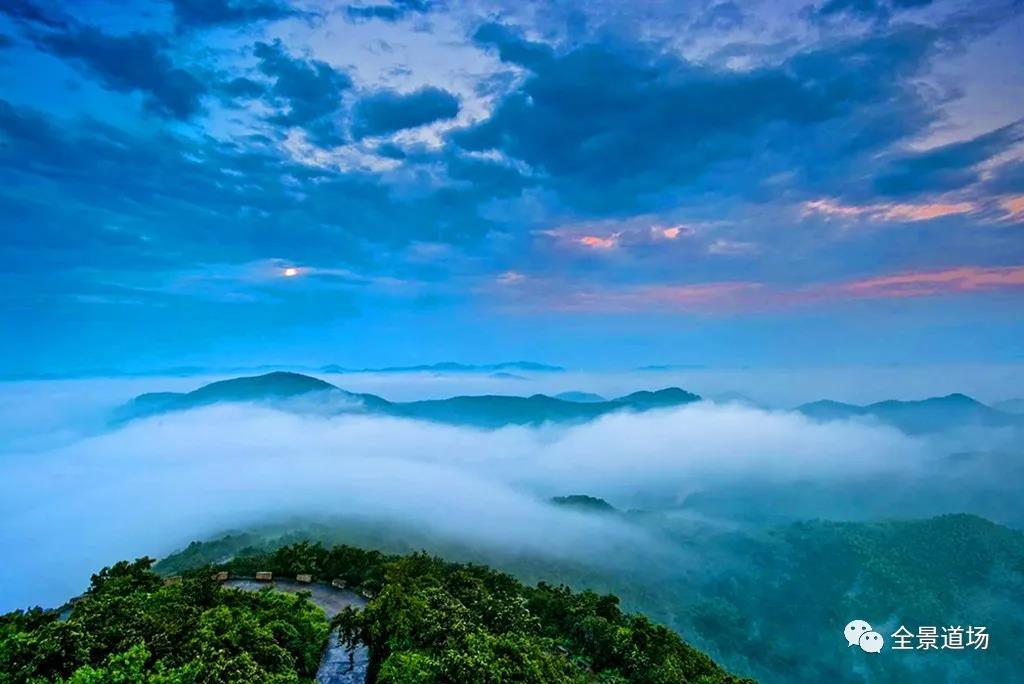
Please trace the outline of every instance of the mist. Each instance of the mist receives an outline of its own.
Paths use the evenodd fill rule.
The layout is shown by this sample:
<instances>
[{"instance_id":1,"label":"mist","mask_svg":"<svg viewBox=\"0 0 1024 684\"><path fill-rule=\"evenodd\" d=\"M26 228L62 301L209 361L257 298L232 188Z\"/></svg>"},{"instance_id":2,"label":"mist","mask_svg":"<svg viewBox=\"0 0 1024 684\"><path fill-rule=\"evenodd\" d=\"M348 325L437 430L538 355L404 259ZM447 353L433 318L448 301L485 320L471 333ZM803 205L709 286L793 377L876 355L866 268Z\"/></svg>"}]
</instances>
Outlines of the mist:
<instances>
[{"instance_id":1,"label":"mist","mask_svg":"<svg viewBox=\"0 0 1024 684\"><path fill-rule=\"evenodd\" d=\"M83 382L20 388L16 423L6 424L0 466L0 611L37 604L58 605L83 589L91 572L118 559L148 555L160 557L190 542L230 529L296 516L325 517L352 516L403 525L476 547L582 561L607 566L623 561L678 565L687 562L678 548L617 516L595 517L548 504L548 496L579 493L605 497L621 508L660 502L679 503L702 488L738 482L841 482L861 477L921 477L937 458L929 444L886 427L855 422L818 424L796 414L703 402L679 408L639 413L615 413L586 424L480 430L354 413L339 415L287 412L267 406L227 404L136 421L112 431L100 419L109 408L141 388L134 382L116 388L108 382Z\"/></svg>"}]
</instances>

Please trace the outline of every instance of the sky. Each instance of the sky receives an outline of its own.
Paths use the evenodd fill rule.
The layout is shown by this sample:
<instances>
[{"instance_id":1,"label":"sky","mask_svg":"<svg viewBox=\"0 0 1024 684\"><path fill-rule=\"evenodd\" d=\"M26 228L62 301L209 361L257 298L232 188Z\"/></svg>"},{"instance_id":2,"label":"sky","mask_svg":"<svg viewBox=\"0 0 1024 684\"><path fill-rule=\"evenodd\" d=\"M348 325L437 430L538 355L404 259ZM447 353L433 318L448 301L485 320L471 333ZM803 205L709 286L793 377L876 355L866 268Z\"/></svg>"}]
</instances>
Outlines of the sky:
<instances>
[{"instance_id":1,"label":"sky","mask_svg":"<svg viewBox=\"0 0 1024 684\"><path fill-rule=\"evenodd\" d=\"M735 367L1024 364L1024 4L1018 1L864 0L709 2L370 0L360 3L295 0L6 0L0 11L0 375L150 370L179 365L336 364L359 367L455 360L472 363L522 359L590 368L675 364Z\"/></svg>"}]
</instances>

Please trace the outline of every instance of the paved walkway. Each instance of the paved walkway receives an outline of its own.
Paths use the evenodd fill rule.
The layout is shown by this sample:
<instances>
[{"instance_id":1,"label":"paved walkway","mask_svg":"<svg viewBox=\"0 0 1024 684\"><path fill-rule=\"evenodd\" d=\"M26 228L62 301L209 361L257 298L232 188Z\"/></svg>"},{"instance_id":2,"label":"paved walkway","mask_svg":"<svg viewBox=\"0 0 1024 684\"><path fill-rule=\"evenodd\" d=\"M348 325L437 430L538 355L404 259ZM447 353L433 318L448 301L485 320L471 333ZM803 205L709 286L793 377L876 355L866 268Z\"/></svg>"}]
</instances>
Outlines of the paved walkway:
<instances>
[{"instance_id":1,"label":"paved walkway","mask_svg":"<svg viewBox=\"0 0 1024 684\"><path fill-rule=\"evenodd\" d=\"M347 606L362 608L368 602L363 597L351 591L337 589L321 584L306 584L288 580L275 580L271 582L261 582L245 579L230 579L222 585L248 591L257 591L269 585L276 590L290 593L311 592L310 600L316 605L323 609L329 620ZM316 681L320 684L365 684L369 654L365 647L359 646L350 650L340 643L338 634L335 630L330 636L328 646L323 655L318 671Z\"/></svg>"}]
</instances>

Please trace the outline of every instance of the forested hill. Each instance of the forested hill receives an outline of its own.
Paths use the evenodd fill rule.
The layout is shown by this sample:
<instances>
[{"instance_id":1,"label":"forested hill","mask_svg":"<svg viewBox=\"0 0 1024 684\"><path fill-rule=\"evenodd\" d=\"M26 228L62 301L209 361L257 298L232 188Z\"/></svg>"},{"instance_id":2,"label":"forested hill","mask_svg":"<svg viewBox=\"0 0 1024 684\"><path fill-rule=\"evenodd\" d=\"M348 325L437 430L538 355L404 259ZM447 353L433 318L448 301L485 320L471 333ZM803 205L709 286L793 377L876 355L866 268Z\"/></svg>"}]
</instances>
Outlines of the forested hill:
<instances>
[{"instance_id":1,"label":"forested hill","mask_svg":"<svg viewBox=\"0 0 1024 684\"><path fill-rule=\"evenodd\" d=\"M675 387L651 391L639 391L618 398L593 402L581 402L537 394L530 396L482 395L394 403L374 394L349 392L319 379L292 372L274 372L258 376L236 378L210 383L188 393L160 392L139 395L115 412L111 420L117 424L144 417L197 408L219 403L235 403L240 402L270 404L279 408L303 411L317 410L332 413L357 413L407 418L483 428L496 428L508 425L535 425L547 422L584 422L619 410L642 411L684 405L701 400L699 396Z\"/></svg>"},{"instance_id":2,"label":"forested hill","mask_svg":"<svg viewBox=\"0 0 1024 684\"><path fill-rule=\"evenodd\" d=\"M328 548L304 542L279 548L268 554L242 556L223 565L195 568L179 581L166 583L150 569L150 561L122 562L94 576L91 588L62 621L58 612L34 610L0 616L0 682L56 681L69 683L132 682L183 684L190 682L280 683L310 681L327 640L328 626L322 613L305 599L270 591L253 593L221 588L210 578L218 569L249 576L262 569L286 577L309 572L315 581L339 579L373 597L363 611L345 610L333 622L347 641L369 645L371 658L368 681L383 684L502 684L506 682L541 684L649 684L664 683L737 684L748 681L729 675L704 654L683 642L676 633L641 616L622 613L616 597L546 585L526 586L508 575L481 566L451 563L423 554L391 556L346 546Z\"/></svg>"}]
</instances>

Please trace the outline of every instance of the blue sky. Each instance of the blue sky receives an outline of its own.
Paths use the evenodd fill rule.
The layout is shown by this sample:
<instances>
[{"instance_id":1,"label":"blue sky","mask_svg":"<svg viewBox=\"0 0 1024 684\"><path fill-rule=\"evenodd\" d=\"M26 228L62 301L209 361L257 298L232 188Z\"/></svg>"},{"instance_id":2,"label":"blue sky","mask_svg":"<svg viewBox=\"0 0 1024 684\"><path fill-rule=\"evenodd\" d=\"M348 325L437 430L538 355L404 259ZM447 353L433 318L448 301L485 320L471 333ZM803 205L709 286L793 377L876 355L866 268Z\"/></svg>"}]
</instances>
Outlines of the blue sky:
<instances>
[{"instance_id":1,"label":"blue sky","mask_svg":"<svg viewBox=\"0 0 1024 684\"><path fill-rule=\"evenodd\" d=\"M276 363L373 366L455 359L473 363L518 358L593 367L672 363L732 366L1019 362L1024 358L1024 51L1024 3L1003 1L841 0L782 2L473 2L406 0L379 3L197 0L51 2L10 0L0 7L0 367L5 373Z\"/></svg>"}]
</instances>

